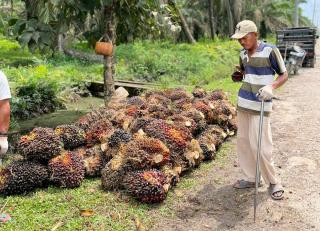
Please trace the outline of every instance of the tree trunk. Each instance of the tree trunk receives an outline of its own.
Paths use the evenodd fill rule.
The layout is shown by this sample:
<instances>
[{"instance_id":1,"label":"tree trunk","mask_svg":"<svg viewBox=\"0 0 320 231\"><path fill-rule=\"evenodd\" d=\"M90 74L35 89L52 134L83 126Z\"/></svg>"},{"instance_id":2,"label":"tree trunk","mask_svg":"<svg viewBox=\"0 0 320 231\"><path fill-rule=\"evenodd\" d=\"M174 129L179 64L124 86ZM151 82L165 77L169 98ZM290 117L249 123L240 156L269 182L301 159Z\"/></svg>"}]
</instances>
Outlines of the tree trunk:
<instances>
[{"instance_id":1,"label":"tree trunk","mask_svg":"<svg viewBox=\"0 0 320 231\"><path fill-rule=\"evenodd\" d=\"M243 1L241 0L233 0L233 5L232 3L233 7L234 19L235 24L238 24L236 23L240 22L242 13L243 6L242 8Z\"/></svg>"},{"instance_id":2,"label":"tree trunk","mask_svg":"<svg viewBox=\"0 0 320 231\"><path fill-rule=\"evenodd\" d=\"M104 66L104 96L105 106L108 106L108 104L115 90L114 83L114 76L115 72L114 57L116 45L116 28L117 24L115 12L115 0L111 5L105 6L106 29L105 34L105 40L112 43L113 45L113 54L110 56L106 56L104 57L105 61Z\"/></svg>"},{"instance_id":3,"label":"tree trunk","mask_svg":"<svg viewBox=\"0 0 320 231\"><path fill-rule=\"evenodd\" d=\"M58 52L61 53L65 52L64 51L64 35L61 33L59 33L58 36L57 41L58 39L57 44Z\"/></svg>"},{"instance_id":4,"label":"tree trunk","mask_svg":"<svg viewBox=\"0 0 320 231\"><path fill-rule=\"evenodd\" d=\"M214 39L215 35L216 31L215 33L214 19L213 8L213 4L212 0L208 0L209 19L210 29L211 39Z\"/></svg>"},{"instance_id":5,"label":"tree trunk","mask_svg":"<svg viewBox=\"0 0 320 231\"><path fill-rule=\"evenodd\" d=\"M25 4L25 7L27 19L28 20L34 17L32 4L31 1L32 0L24 0Z\"/></svg>"},{"instance_id":6,"label":"tree trunk","mask_svg":"<svg viewBox=\"0 0 320 231\"><path fill-rule=\"evenodd\" d=\"M14 8L13 3L14 5L13 0L10 1L11 7L11 17L13 14Z\"/></svg>"},{"instance_id":7,"label":"tree trunk","mask_svg":"<svg viewBox=\"0 0 320 231\"><path fill-rule=\"evenodd\" d=\"M230 3L230 0L225 0L224 3L225 1L225 5L227 13L228 21L228 25L229 35L232 35L234 32L234 23L233 16Z\"/></svg>"},{"instance_id":8,"label":"tree trunk","mask_svg":"<svg viewBox=\"0 0 320 231\"><path fill-rule=\"evenodd\" d=\"M196 44L196 41L193 36L189 27L185 18L180 10L176 4L174 0L169 0L169 4L175 9L178 14L181 21L182 27L187 37L189 42L194 44L195 42Z\"/></svg>"}]
</instances>

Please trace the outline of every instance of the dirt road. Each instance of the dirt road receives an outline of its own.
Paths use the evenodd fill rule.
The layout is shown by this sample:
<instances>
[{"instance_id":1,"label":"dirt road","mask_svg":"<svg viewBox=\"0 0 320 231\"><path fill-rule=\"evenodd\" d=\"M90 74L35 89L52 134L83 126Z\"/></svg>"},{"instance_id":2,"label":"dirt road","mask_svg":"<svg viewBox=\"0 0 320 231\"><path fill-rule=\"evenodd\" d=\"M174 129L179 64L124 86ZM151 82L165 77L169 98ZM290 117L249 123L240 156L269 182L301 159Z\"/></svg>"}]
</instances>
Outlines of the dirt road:
<instances>
[{"instance_id":1,"label":"dirt road","mask_svg":"<svg viewBox=\"0 0 320 231\"><path fill-rule=\"evenodd\" d=\"M275 162L285 190L285 199L278 202L271 200L265 187L259 191L258 221L253 224L253 190L237 191L232 188L234 181L241 177L241 171L235 162L237 158L234 144L231 152L228 156L223 168L213 169L208 175L201 178L201 187L189 191L183 202L178 203L173 207L176 215L172 218L165 218L159 221L154 230L196 231L217 230L235 230L239 231L246 230L279 230L283 231L320 230L320 111L320 56L315 68L306 68L301 70L299 75L289 79L286 85L275 94L282 100L275 102L275 108L272 118ZM320 43L318 42L318 54L320 54Z\"/></svg>"}]
</instances>

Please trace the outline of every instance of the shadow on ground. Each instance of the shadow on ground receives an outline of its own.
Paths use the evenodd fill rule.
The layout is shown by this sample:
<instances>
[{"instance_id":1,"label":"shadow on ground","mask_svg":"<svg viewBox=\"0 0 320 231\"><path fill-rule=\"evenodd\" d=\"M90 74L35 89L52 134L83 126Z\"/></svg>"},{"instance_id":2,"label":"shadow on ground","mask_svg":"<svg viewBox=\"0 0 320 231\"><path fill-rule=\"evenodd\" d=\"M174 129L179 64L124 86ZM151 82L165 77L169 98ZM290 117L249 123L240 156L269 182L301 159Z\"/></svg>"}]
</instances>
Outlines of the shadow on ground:
<instances>
[{"instance_id":1,"label":"shadow on ground","mask_svg":"<svg viewBox=\"0 0 320 231\"><path fill-rule=\"evenodd\" d=\"M207 219L207 225L203 224L204 226L211 227L213 220L216 224L216 230L223 230L233 228L240 222L248 218L249 214L254 214L249 210L253 210L253 203L254 189L236 190L230 185L217 188L212 184L206 184L200 191L188 197L186 205L181 208L177 211L177 217L183 220L195 219L204 224ZM263 202L269 198L266 192L259 192L259 203Z\"/></svg>"}]
</instances>

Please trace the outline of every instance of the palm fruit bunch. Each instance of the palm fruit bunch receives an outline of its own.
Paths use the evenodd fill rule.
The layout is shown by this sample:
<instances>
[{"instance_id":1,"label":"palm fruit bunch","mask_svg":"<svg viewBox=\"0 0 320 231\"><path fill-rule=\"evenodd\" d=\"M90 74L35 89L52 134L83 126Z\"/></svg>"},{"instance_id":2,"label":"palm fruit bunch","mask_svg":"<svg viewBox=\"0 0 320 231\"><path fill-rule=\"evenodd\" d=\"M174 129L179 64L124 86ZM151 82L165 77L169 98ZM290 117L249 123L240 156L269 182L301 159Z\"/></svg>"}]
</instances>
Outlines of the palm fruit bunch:
<instances>
[{"instance_id":1,"label":"palm fruit bunch","mask_svg":"<svg viewBox=\"0 0 320 231\"><path fill-rule=\"evenodd\" d=\"M229 136L233 136L237 130L237 124L236 117L231 118L233 119L228 120L227 127L229 129L225 129L228 133Z\"/></svg>"},{"instance_id":2,"label":"palm fruit bunch","mask_svg":"<svg viewBox=\"0 0 320 231\"><path fill-rule=\"evenodd\" d=\"M148 90L150 91L146 91L144 94L144 97L147 101L150 97L157 96L165 96L164 91L162 90Z\"/></svg>"},{"instance_id":3,"label":"palm fruit bunch","mask_svg":"<svg viewBox=\"0 0 320 231\"><path fill-rule=\"evenodd\" d=\"M216 137L216 141L215 146L218 147L220 146L227 137L228 135L220 126L216 125L210 125L209 127L208 125L208 128L205 132L212 135L212 136Z\"/></svg>"},{"instance_id":4,"label":"palm fruit bunch","mask_svg":"<svg viewBox=\"0 0 320 231\"><path fill-rule=\"evenodd\" d=\"M136 133L141 129L143 130L147 124L148 124L154 119L152 119L149 117L143 116L145 117L136 118L131 124L129 128L130 132L134 134L135 133Z\"/></svg>"},{"instance_id":5,"label":"palm fruit bunch","mask_svg":"<svg viewBox=\"0 0 320 231\"><path fill-rule=\"evenodd\" d=\"M148 93L146 94L147 106L147 111L149 116L153 118L162 119L166 119L168 116L173 115L173 111L171 105L172 104L171 100L164 95L164 92L158 92L160 91L152 93Z\"/></svg>"},{"instance_id":6,"label":"palm fruit bunch","mask_svg":"<svg viewBox=\"0 0 320 231\"><path fill-rule=\"evenodd\" d=\"M188 145L186 150L184 154L185 159L188 161L188 167L191 168L198 167L200 164L205 158L205 157L201 148L198 141L196 139L192 139L190 143Z\"/></svg>"},{"instance_id":7,"label":"palm fruit bunch","mask_svg":"<svg viewBox=\"0 0 320 231\"><path fill-rule=\"evenodd\" d=\"M189 98L181 98L181 99L173 101L172 102L172 107L170 104L169 108L170 107L174 108L172 109L173 113L171 114L179 114L184 111L188 110L192 108L192 100Z\"/></svg>"},{"instance_id":8,"label":"palm fruit bunch","mask_svg":"<svg viewBox=\"0 0 320 231\"><path fill-rule=\"evenodd\" d=\"M208 124L209 123L213 123L215 116L213 112L213 105L208 102L207 100L203 99L198 99L193 102L193 107L197 110L203 113Z\"/></svg>"},{"instance_id":9,"label":"palm fruit bunch","mask_svg":"<svg viewBox=\"0 0 320 231\"><path fill-rule=\"evenodd\" d=\"M108 140L108 145L111 147L116 147L120 145L122 143L128 143L132 138L131 134L121 129L116 129L118 130L115 130L113 134L112 134Z\"/></svg>"},{"instance_id":10,"label":"palm fruit bunch","mask_svg":"<svg viewBox=\"0 0 320 231\"><path fill-rule=\"evenodd\" d=\"M117 128L123 129L127 131L130 125L133 121L138 115L132 115L132 116L128 114L128 112L126 108L122 108L124 109L119 109L115 114L111 121L113 125ZM135 112L138 113L138 112L139 111Z\"/></svg>"},{"instance_id":11,"label":"palm fruit bunch","mask_svg":"<svg viewBox=\"0 0 320 231\"><path fill-rule=\"evenodd\" d=\"M205 115L200 111L194 108L187 110L182 112L181 115L185 117L193 119L196 122L198 122L202 120L205 120Z\"/></svg>"},{"instance_id":12,"label":"palm fruit bunch","mask_svg":"<svg viewBox=\"0 0 320 231\"><path fill-rule=\"evenodd\" d=\"M105 163L109 162L111 159L118 155L120 148L124 145L120 143L119 145L111 147L108 142L107 142L100 144L100 148L102 152L102 158Z\"/></svg>"},{"instance_id":13,"label":"palm fruit bunch","mask_svg":"<svg viewBox=\"0 0 320 231\"><path fill-rule=\"evenodd\" d=\"M216 151L222 143L223 141L227 136L223 129L216 125L210 125L206 131L201 134L198 138L198 141L205 157L205 160L211 160L215 158L216 152Z\"/></svg>"},{"instance_id":14,"label":"palm fruit bunch","mask_svg":"<svg viewBox=\"0 0 320 231\"><path fill-rule=\"evenodd\" d=\"M22 194L27 193L37 188L45 186L49 180L49 174L48 169L46 166L36 162L26 161L17 161L11 163L7 166L0 169L0 194L5 195Z\"/></svg>"},{"instance_id":15,"label":"palm fruit bunch","mask_svg":"<svg viewBox=\"0 0 320 231\"><path fill-rule=\"evenodd\" d=\"M218 124L223 128L229 133L230 130L235 132L236 128L236 111L235 107L225 100L215 100L217 101L212 101L211 100L210 105L212 105L213 110L214 118L213 120L214 124Z\"/></svg>"},{"instance_id":16,"label":"palm fruit bunch","mask_svg":"<svg viewBox=\"0 0 320 231\"><path fill-rule=\"evenodd\" d=\"M101 172L101 178L102 186L104 190L115 190L122 189L122 182L124 177L128 171L132 170L130 167L125 165L122 155L117 155L109 162L108 162Z\"/></svg>"},{"instance_id":17,"label":"palm fruit bunch","mask_svg":"<svg viewBox=\"0 0 320 231\"><path fill-rule=\"evenodd\" d=\"M217 100L215 101L210 101L210 105L212 105L212 107L217 115L223 115L230 119L234 116L236 115L236 111L235 107L228 102L229 101L223 100Z\"/></svg>"},{"instance_id":18,"label":"palm fruit bunch","mask_svg":"<svg viewBox=\"0 0 320 231\"><path fill-rule=\"evenodd\" d=\"M49 162L50 180L61 187L70 188L72 188L79 187L84 178L85 174L84 162L83 161L80 155L76 153L68 151L64 151L63 153L58 156L50 160Z\"/></svg>"},{"instance_id":19,"label":"palm fruit bunch","mask_svg":"<svg viewBox=\"0 0 320 231\"><path fill-rule=\"evenodd\" d=\"M77 126L81 128L86 132L91 128L92 124L93 124L98 121L104 119L110 120L114 115L116 111L111 109L107 109L104 107L102 107L89 113L81 117L80 118L75 124Z\"/></svg>"},{"instance_id":20,"label":"palm fruit bunch","mask_svg":"<svg viewBox=\"0 0 320 231\"><path fill-rule=\"evenodd\" d=\"M236 109L230 102L226 100L222 100L220 103L220 111L224 116L224 120L222 119L223 122L222 125L225 129L226 130L236 131L237 130L236 121Z\"/></svg>"},{"instance_id":21,"label":"palm fruit bunch","mask_svg":"<svg viewBox=\"0 0 320 231\"><path fill-rule=\"evenodd\" d=\"M129 98L128 98L126 102L127 105L133 105L139 107L137 108L144 110L142 109L146 109L147 105L145 99L141 98L143 97L138 96L134 96Z\"/></svg>"},{"instance_id":22,"label":"palm fruit bunch","mask_svg":"<svg viewBox=\"0 0 320 231\"><path fill-rule=\"evenodd\" d=\"M145 203L159 203L165 200L169 186L169 185L166 181L166 177L161 171L157 170L146 170L144 171L137 171L128 173L124 178L122 183L126 191L133 196L138 200Z\"/></svg>"},{"instance_id":23,"label":"palm fruit bunch","mask_svg":"<svg viewBox=\"0 0 320 231\"><path fill-rule=\"evenodd\" d=\"M172 153L183 153L187 146L188 142L190 142L192 138L192 134L190 133L188 129L171 124L163 120L153 120L145 127L144 131L151 137L156 138L160 140L165 143Z\"/></svg>"},{"instance_id":24,"label":"palm fruit bunch","mask_svg":"<svg viewBox=\"0 0 320 231\"><path fill-rule=\"evenodd\" d=\"M215 144L216 142L215 137L208 133L203 133L197 139L203 152L204 158L204 160L211 160L215 159L216 152L216 148Z\"/></svg>"},{"instance_id":25,"label":"palm fruit bunch","mask_svg":"<svg viewBox=\"0 0 320 231\"><path fill-rule=\"evenodd\" d=\"M61 141L59 136L55 134L54 130L50 128L42 128L38 127L40 128L35 128L28 134L20 137L20 139L18 142L18 150L26 159L31 160L37 160L45 163L55 156L59 155L63 148L63 145Z\"/></svg>"},{"instance_id":26,"label":"palm fruit bunch","mask_svg":"<svg viewBox=\"0 0 320 231\"><path fill-rule=\"evenodd\" d=\"M171 186L176 186L177 184L180 180L180 175L182 171L182 168L178 166L173 166L172 164L168 164L161 167L160 170L166 177L166 182Z\"/></svg>"},{"instance_id":27,"label":"palm fruit bunch","mask_svg":"<svg viewBox=\"0 0 320 231\"><path fill-rule=\"evenodd\" d=\"M180 114L176 114L176 115L171 116L167 118L167 121L171 121L176 125L187 128L192 134L196 133L197 128L198 130L197 124L192 118L188 117L186 117Z\"/></svg>"},{"instance_id":28,"label":"palm fruit bunch","mask_svg":"<svg viewBox=\"0 0 320 231\"><path fill-rule=\"evenodd\" d=\"M215 90L209 93L207 97L210 100L227 100L227 97L224 91L220 89L216 90Z\"/></svg>"},{"instance_id":29,"label":"palm fruit bunch","mask_svg":"<svg viewBox=\"0 0 320 231\"><path fill-rule=\"evenodd\" d=\"M99 176L101 175L101 171L104 166L110 159L105 159L102 151L100 145L95 145L94 147L88 148L82 147L75 150L74 149L74 153L78 154L82 159L84 163L85 173L86 176L93 177Z\"/></svg>"},{"instance_id":30,"label":"palm fruit bunch","mask_svg":"<svg viewBox=\"0 0 320 231\"><path fill-rule=\"evenodd\" d=\"M106 119L102 119L95 122L95 123L90 126L92 127L88 129L86 133L86 142L88 146L93 146L98 143L101 143L105 141L113 134L114 130L112 123L108 120Z\"/></svg>"},{"instance_id":31,"label":"palm fruit bunch","mask_svg":"<svg viewBox=\"0 0 320 231\"><path fill-rule=\"evenodd\" d=\"M120 150L125 159L126 165L130 166L134 169L142 169L146 168L159 167L164 165L168 163L170 159L170 150L159 140L154 138L142 137L137 137L131 141Z\"/></svg>"},{"instance_id":32,"label":"palm fruit bunch","mask_svg":"<svg viewBox=\"0 0 320 231\"><path fill-rule=\"evenodd\" d=\"M202 88L198 86L196 86L192 92L193 96L197 98L203 98L207 96L207 92Z\"/></svg>"},{"instance_id":33,"label":"palm fruit bunch","mask_svg":"<svg viewBox=\"0 0 320 231\"><path fill-rule=\"evenodd\" d=\"M188 94L185 90L181 89L177 88L179 89L170 89L165 91L165 95L170 99L171 99L175 110L175 113L179 113L184 110L188 110L188 109L192 108L192 96Z\"/></svg>"},{"instance_id":34,"label":"palm fruit bunch","mask_svg":"<svg viewBox=\"0 0 320 231\"><path fill-rule=\"evenodd\" d=\"M171 100L174 101L182 99L190 99L191 97L184 89L178 88L174 88L176 89L168 89L164 91L164 95Z\"/></svg>"},{"instance_id":35,"label":"palm fruit bunch","mask_svg":"<svg viewBox=\"0 0 320 231\"><path fill-rule=\"evenodd\" d=\"M130 116L135 118L139 116L142 116L142 111L140 110L139 109L136 105L130 105L126 107L125 112L126 115Z\"/></svg>"},{"instance_id":36,"label":"palm fruit bunch","mask_svg":"<svg viewBox=\"0 0 320 231\"><path fill-rule=\"evenodd\" d=\"M165 96L163 92L155 92L153 93L147 93L146 96L147 105L159 105L163 107L167 107L167 105L170 105L171 101L170 99Z\"/></svg>"},{"instance_id":37,"label":"palm fruit bunch","mask_svg":"<svg viewBox=\"0 0 320 231\"><path fill-rule=\"evenodd\" d=\"M173 115L173 111L169 108L160 104L149 104L147 110L150 117L158 119L165 119L169 116Z\"/></svg>"},{"instance_id":38,"label":"palm fruit bunch","mask_svg":"<svg viewBox=\"0 0 320 231\"><path fill-rule=\"evenodd\" d=\"M205 119L205 117L203 113L193 108L194 109L190 109L181 113L180 115L184 117L192 119L196 123L196 127L192 132L194 136L197 136L207 129L208 124L207 123Z\"/></svg>"},{"instance_id":39,"label":"palm fruit bunch","mask_svg":"<svg viewBox=\"0 0 320 231\"><path fill-rule=\"evenodd\" d=\"M74 125L58 125L55 130L55 134L59 136L61 139L64 145L64 148L67 149L73 149L80 146L85 144L86 139L86 135L84 130Z\"/></svg>"}]
</instances>

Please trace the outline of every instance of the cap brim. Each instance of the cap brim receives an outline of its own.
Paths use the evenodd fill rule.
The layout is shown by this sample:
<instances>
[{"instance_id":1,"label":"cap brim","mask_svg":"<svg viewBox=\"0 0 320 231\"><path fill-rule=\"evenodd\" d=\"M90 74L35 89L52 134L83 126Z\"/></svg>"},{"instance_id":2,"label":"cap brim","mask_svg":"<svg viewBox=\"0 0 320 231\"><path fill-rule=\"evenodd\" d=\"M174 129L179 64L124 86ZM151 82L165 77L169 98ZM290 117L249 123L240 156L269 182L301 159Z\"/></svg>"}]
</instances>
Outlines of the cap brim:
<instances>
[{"instance_id":1,"label":"cap brim","mask_svg":"<svg viewBox=\"0 0 320 231\"><path fill-rule=\"evenodd\" d=\"M246 36L248 33L236 33L230 37L233 39L240 39Z\"/></svg>"}]
</instances>

